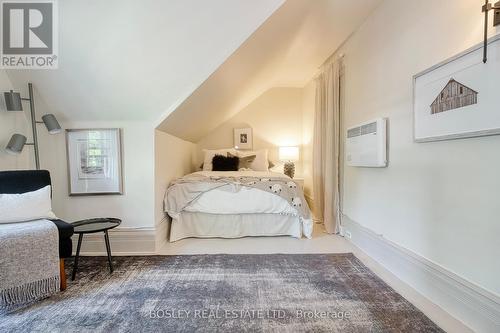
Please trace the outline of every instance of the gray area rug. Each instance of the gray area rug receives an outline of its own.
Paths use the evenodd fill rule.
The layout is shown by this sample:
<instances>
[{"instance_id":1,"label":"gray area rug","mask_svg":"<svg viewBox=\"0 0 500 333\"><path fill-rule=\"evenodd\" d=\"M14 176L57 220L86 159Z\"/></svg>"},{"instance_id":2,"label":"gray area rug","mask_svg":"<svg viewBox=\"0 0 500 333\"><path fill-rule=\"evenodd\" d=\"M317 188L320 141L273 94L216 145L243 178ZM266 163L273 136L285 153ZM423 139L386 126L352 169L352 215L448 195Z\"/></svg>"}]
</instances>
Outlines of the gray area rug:
<instances>
[{"instance_id":1,"label":"gray area rug","mask_svg":"<svg viewBox=\"0 0 500 333\"><path fill-rule=\"evenodd\" d=\"M70 282L66 291L0 318L0 332L157 332L161 331L176 332L239 332L243 331L266 332L442 332L434 323L375 275L351 254L274 254L270 255L210 255L119 257L113 259L115 270L110 276L105 257L82 257L76 281ZM66 268L69 274L72 264L68 259Z\"/></svg>"}]
</instances>

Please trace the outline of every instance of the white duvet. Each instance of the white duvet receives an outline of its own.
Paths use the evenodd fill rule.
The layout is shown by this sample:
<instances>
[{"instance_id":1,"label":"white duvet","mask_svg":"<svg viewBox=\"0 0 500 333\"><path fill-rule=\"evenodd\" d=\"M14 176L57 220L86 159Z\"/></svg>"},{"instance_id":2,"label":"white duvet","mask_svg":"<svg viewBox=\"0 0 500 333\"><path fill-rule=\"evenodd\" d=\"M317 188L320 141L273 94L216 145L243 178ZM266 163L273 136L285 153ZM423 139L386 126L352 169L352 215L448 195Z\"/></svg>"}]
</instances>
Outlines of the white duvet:
<instances>
[{"instance_id":1,"label":"white duvet","mask_svg":"<svg viewBox=\"0 0 500 333\"><path fill-rule=\"evenodd\" d=\"M257 213L270 213L297 214L296 209L291 206L287 201L274 194L253 188L238 186L232 184L228 184L216 189L206 192L184 209L185 211L218 214L234 214ZM208 177L213 176L236 177L246 176L263 178L268 177L274 177L289 178L283 174L271 172L243 171L232 172L202 171L195 173Z\"/></svg>"},{"instance_id":2,"label":"white duvet","mask_svg":"<svg viewBox=\"0 0 500 333\"><path fill-rule=\"evenodd\" d=\"M202 194L188 206L183 211L213 214L253 214L257 213L276 214L298 215L297 210L290 205L288 201L274 194L254 188L239 186L232 184L228 184ZM257 177L261 178L272 177L278 177L288 179L289 177L281 173L257 171L239 171L231 172L209 171L201 171L194 173L208 177L212 176L235 177ZM310 238L312 233L312 220L306 220L301 218L303 232L306 237Z\"/></svg>"}]
</instances>

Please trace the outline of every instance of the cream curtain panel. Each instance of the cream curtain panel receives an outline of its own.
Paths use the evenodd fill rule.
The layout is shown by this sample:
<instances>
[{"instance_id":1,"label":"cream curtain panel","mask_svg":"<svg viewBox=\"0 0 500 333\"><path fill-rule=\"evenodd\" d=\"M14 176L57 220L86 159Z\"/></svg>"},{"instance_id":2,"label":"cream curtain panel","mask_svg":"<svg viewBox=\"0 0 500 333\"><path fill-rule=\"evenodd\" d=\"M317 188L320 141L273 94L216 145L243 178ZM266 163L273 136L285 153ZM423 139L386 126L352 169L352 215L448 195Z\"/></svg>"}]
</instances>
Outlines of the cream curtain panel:
<instances>
[{"instance_id":1,"label":"cream curtain panel","mask_svg":"<svg viewBox=\"0 0 500 333\"><path fill-rule=\"evenodd\" d=\"M341 64L340 60L333 63L325 65L322 72L316 79L316 98L314 132L313 151L313 178L314 200L314 211L315 217L323 222L327 232L333 234L338 232L340 221L340 210L339 171L340 149L340 86Z\"/></svg>"}]
</instances>

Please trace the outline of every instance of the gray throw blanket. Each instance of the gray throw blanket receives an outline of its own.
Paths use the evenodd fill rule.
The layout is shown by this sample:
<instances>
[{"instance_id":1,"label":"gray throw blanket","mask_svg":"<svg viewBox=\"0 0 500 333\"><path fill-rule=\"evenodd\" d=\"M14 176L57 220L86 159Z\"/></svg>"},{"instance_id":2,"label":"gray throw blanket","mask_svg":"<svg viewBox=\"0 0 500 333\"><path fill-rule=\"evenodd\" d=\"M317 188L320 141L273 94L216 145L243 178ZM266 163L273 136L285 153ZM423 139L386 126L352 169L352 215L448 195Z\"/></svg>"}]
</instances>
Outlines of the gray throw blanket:
<instances>
[{"instance_id":1,"label":"gray throw blanket","mask_svg":"<svg viewBox=\"0 0 500 333\"><path fill-rule=\"evenodd\" d=\"M4 224L0 224L0 313L5 312L39 299L47 297L59 291L60 286L59 263L59 237L57 228L53 222L46 220L39 220L35 221Z\"/></svg>"},{"instance_id":2,"label":"gray throw blanket","mask_svg":"<svg viewBox=\"0 0 500 333\"><path fill-rule=\"evenodd\" d=\"M305 219L310 219L310 211L301 188L292 179L279 177L269 177L265 178L253 177L230 177L214 176L208 177L197 174L189 174L170 183L169 187L166 194L164 203L166 212L172 217L176 217L181 211L202 194L209 191L228 184L256 188L273 194L281 197L288 201L297 211L299 216Z\"/></svg>"}]
</instances>

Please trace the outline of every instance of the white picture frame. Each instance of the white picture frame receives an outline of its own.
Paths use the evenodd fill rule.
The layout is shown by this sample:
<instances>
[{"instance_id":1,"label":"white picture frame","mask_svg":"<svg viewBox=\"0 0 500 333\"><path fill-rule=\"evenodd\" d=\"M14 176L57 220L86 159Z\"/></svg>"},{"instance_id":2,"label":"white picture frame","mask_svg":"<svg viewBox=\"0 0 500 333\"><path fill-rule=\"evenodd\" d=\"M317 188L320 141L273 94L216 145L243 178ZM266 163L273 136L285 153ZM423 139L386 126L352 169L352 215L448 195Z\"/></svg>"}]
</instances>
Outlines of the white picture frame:
<instances>
[{"instance_id":1,"label":"white picture frame","mask_svg":"<svg viewBox=\"0 0 500 333\"><path fill-rule=\"evenodd\" d=\"M247 150L251 150L253 147L253 139L252 128L235 128L234 131L234 148L236 149Z\"/></svg>"},{"instance_id":2,"label":"white picture frame","mask_svg":"<svg viewBox=\"0 0 500 333\"><path fill-rule=\"evenodd\" d=\"M101 129L96 128L94 129L66 129L66 136L67 159L68 175L68 188L70 196L123 194L122 165L121 129L116 128Z\"/></svg>"},{"instance_id":3,"label":"white picture frame","mask_svg":"<svg viewBox=\"0 0 500 333\"><path fill-rule=\"evenodd\" d=\"M500 112L498 112L498 88L500 81L500 35L488 39L488 62L484 65L482 58L483 45L479 44L420 73L416 74L413 78L413 104L414 142L426 142L459 139L500 134ZM470 93L469 96L459 96L458 89L464 94Z\"/></svg>"}]
</instances>

